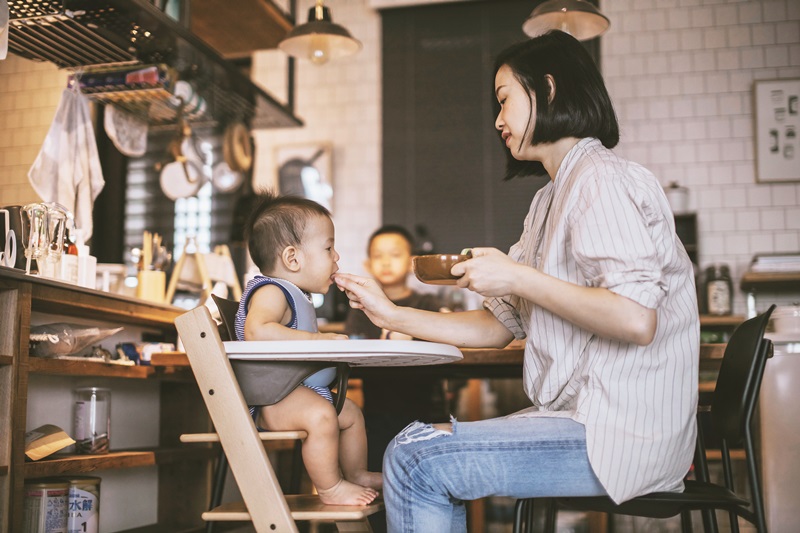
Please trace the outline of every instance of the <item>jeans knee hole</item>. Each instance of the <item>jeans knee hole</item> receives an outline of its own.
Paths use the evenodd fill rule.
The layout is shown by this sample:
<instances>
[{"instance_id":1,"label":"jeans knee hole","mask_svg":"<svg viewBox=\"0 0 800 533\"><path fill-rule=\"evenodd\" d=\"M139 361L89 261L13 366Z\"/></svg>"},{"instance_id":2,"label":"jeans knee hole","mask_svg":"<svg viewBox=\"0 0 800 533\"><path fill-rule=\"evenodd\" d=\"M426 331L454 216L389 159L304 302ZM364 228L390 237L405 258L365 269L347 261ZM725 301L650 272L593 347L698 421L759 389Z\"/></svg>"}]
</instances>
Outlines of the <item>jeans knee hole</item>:
<instances>
[{"instance_id":1,"label":"jeans knee hole","mask_svg":"<svg viewBox=\"0 0 800 533\"><path fill-rule=\"evenodd\" d=\"M395 438L396 445L400 445L429 440L444 436L450 436L451 433L434 427L430 424L425 424L419 421L415 421L402 430Z\"/></svg>"}]
</instances>

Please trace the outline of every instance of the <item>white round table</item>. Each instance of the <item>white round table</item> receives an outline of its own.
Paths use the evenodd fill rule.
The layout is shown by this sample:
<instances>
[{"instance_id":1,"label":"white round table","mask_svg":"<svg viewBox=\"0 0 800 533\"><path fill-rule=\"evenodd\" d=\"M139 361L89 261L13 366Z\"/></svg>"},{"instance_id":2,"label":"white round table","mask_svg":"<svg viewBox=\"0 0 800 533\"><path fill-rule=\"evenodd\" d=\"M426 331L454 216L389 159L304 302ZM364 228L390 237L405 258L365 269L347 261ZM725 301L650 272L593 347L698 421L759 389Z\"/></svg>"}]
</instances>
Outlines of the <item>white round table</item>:
<instances>
[{"instance_id":1,"label":"white round table","mask_svg":"<svg viewBox=\"0 0 800 533\"><path fill-rule=\"evenodd\" d=\"M280 360L345 362L354 367L422 366L444 364L459 361L463 358L462 354L456 347L444 344L421 341L399 340L360 340L272 341L229 341L223 343L228 357L233 360L268 361Z\"/></svg>"}]
</instances>

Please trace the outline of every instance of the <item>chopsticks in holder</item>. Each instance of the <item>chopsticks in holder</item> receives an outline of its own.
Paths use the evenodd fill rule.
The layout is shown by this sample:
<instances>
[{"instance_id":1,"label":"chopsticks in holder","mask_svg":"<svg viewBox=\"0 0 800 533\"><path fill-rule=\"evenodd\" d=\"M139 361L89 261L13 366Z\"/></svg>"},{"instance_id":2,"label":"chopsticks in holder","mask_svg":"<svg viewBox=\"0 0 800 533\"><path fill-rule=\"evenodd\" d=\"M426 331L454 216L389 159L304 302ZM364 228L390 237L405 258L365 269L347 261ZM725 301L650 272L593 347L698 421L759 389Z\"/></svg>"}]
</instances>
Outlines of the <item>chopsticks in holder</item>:
<instances>
[{"instance_id":1,"label":"chopsticks in holder","mask_svg":"<svg viewBox=\"0 0 800 533\"><path fill-rule=\"evenodd\" d=\"M152 263L152 237L150 231L144 231L143 236L142 261L142 270L149 270Z\"/></svg>"}]
</instances>

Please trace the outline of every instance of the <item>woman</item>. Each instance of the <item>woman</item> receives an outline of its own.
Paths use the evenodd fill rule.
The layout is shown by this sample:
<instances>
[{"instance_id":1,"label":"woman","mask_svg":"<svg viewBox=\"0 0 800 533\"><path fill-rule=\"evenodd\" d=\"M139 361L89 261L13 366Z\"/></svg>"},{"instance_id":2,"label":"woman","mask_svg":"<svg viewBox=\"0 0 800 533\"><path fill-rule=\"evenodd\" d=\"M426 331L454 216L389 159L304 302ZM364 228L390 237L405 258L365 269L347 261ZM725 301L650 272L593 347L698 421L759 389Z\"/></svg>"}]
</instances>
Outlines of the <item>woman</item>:
<instances>
[{"instance_id":1,"label":"woman","mask_svg":"<svg viewBox=\"0 0 800 533\"><path fill-rule=\"evenodd\" d=\"M673 218L660 184L649 171L612 153L619 136L615 114L599 71L578 41L557 31L505 49L496 62L495 91L500 108L495 124L509 152L508 177L544 171L552 180L535 195L520 238L507 255L492 248L473 248L473 259L452 267L460 285L486 296L485 309L466 313L438 314L393 306L371 280L338 273L334 280L348 294L353 308L363 309L376 325L425 339L467 347L504 346L513 338L526 338L522 384L533 406L508 417L478 422L426 425L416 422L401 432L388 448L384 460L385 498L390 532L466 531L463 501L501 494L518 498L608 495L617 503L651 491L680 491L691 461L696 435L695 419L699 341L699 323L691 263L675 232Z\"/></svg>"}]
</instances>

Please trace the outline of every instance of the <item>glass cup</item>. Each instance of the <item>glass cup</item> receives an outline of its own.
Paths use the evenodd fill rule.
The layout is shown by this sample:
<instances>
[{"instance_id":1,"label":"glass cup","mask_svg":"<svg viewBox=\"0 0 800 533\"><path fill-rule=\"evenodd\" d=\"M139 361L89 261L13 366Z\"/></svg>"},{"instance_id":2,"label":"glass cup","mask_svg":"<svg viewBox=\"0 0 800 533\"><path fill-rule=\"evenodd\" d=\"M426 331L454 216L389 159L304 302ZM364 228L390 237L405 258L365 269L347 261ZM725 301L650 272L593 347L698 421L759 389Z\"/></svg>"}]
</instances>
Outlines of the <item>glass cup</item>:
<instances>
[{"instance_id":1,"label":"glass cup","mask_svg":"<svg viewBox=\"0 0 800 533\"><path fill-rule=\"evenodd\" d=\"M22 225L22 240L26 262L26 272L30 274L30 269L32 260L39 260L47 253L48 245L47 228L48 208L45 204L39 203L32 203L24 206L21 211Z\"/></svg>"},{"instance_id":2,"label":"glass cup","mask_svg":"<svg viewBox=\"0 0 800 533\"><path fill-rule=\"evenodd\" d=\"M78 454L105 454L109 452L110 438L110 389L95 387L83 387L75 390L74 419L74 438L76 442L76 449Z\"/></svg>"}]
</instances>

